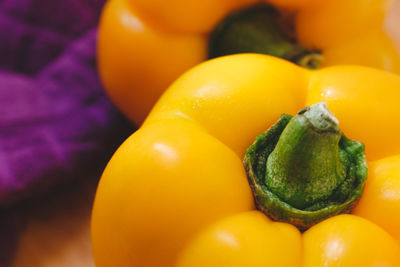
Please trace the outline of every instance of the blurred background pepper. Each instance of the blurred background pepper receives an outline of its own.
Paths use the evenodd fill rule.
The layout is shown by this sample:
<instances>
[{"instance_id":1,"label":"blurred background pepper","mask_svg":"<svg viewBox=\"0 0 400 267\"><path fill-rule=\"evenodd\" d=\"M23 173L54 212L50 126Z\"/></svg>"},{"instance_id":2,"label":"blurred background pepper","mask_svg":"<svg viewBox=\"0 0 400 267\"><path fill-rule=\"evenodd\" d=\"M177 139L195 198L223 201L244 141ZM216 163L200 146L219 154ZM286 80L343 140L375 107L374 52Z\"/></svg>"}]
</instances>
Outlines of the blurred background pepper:
<instances>
[{"instance_id":1,"label":"blurred background pepper","mask_svg":"<svg viewBox=\"0 0 400 267\"><path fill-rule=\"evenodd\" d=\"M218 1L176 0L172 1L154 0L109 0L102 14L99 39L99 68L103 82L110 97L131 120L138 124L142 122L162 92L184 71L208 58L227 54L245 52L260 52L297 61L312 51L321 51L322 57L316 65L326 66L338 64L352 64L365 65L400 73L400 58L393 42L384 30L384 25L388 11L394 2L389 0L331 0L327 1L309 0L222 0ZM305 57L305 62L310 61L310 57ZM311 61L315 61L315 56L311 56ZM257 8L251 8L255 3Z\"/></svg>"}]
</instances>

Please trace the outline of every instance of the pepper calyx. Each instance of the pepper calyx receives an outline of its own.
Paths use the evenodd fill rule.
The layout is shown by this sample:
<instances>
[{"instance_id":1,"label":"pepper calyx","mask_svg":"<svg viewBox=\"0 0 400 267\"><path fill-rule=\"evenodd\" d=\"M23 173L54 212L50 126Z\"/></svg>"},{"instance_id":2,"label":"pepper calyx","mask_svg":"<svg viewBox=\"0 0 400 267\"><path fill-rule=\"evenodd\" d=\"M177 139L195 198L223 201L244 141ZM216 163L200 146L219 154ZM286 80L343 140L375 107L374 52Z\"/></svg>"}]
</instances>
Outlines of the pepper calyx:
<instances>
[{"instance_id":1,"label":"pepper calyx","mask_svg":"<svg viewBox=\"0 0 400 267\"><path fill-rule=\"evenodd\" d=\"M257 208L275 220L291 223L300 229L304 230L326 218L339 214L350 212L361 196L367 176L367 168L363 143L349 139L339 130L337 120L327 109L325 104L320 103L302 110L295 116L285 114L265 132L258 135L253 143L247 150L244 160L248 178L255 200Z\"/></svg>"}]
</instances>

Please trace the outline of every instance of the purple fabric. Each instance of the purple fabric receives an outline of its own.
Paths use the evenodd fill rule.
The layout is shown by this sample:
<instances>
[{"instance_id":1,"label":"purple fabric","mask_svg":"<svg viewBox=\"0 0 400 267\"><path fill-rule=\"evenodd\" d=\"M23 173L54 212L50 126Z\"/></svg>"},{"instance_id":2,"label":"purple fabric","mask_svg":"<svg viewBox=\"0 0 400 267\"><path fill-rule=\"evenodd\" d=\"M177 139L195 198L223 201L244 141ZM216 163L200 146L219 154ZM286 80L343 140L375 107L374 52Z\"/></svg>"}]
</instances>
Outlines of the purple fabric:
<instances>
[{"instance_id":1,"label":"purple fabric","mask_svg":"<svg viewBox=\"0 0 400 267\"><path fill-rule=\"evenodd\" d=\"M43 0L0 0L0 206L4 206L45 191L58 183L73 180L98 178L111 154L132 130L130 125L109 101L103 91L96 72L95 53L96 27L103 0L73 0L65 1Z\"/></svg>"}]
</instances>

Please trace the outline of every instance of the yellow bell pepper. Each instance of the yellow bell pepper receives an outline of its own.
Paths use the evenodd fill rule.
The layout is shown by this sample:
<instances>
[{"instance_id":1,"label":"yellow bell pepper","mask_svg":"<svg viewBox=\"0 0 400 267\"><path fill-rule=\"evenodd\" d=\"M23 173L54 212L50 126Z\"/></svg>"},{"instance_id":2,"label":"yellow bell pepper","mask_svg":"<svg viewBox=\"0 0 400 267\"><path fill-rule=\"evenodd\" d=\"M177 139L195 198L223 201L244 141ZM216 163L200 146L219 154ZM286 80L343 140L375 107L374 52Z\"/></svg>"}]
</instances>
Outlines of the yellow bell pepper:
<instances>
[{"instance_id":1,"label":"yellow bell pepper","mask_svg":"<svg viewBox=\"0 0 400 267\"><path fill-rule=\"evenodd\" d=\"M125 114L137 124L141 124L160 95L178 76L191 67L207 59L210 54L209 34L214 32L217 24L234 12L253 5L266 2L279 8L281 14L298 14L292 19L296 30L295 34L298 42L308 48L322 51L322 67L340 64L353 64L370 66L394 72L400 73L400 58L391 41L383 30L385 15L389 5L389 0L330 0L326 1L314 0L272 0L268 1L256 0L205 0L201 1L181 0L109 0L103 12L99 29L98 52L99 68L102 80L110 97ZM270 52L262 50L265 45L261 40L258 46L261 50L244 47L225 52L230 53L245 52ZM222 47L231 45L232 40L227 37ZM244 29L241 36L248 40L248 30ZM239 33L232 37L240 43ZM261 38L265 32L260 32L254 39ZM276 45L275 51L286 45ZM266 21L263 26L272 26ZM252 39L244 42L256 42ZM258 21L263 24L262 18ZM222 55L218 52L215 56Z\"/></svg>"},{"instance_id":2,"label":"yellow bell pepper","mask_svg":"<svg viewBox=\"0 0 400 267\"><path fill-rule=\"evenodd\" d=\"M172 84L156 105L142 126L121 145L105 169L98 188L94 205L91 225L93 249L96 266L186 267L203 266L219 267L250 266L294 266L298 267L331 266L400 266L400 107L400 76L366 67L352 66L335 66L317 70L308 70L281 59L259 54L242 54L217 58L203 63L187 72ZM256 136L272 126L282 114L294 114L305 106L313 106L324 101L340 123L340 128L347 137L365 143L365 154L368 162L369 174L361 200L351 214L339 215L331 214L328 219L315 221L310 228L303 233L289 223L272 221L254 205L260 200L253 194L243 162ZM340 133L324 121L311 124L321 133L334 134ZM329 113L323 113L320 118L328 118L328 122L337 127L336 119ZM309 108L303 110L291 120L287 127L297 118L311 114ZM364 148L358 145L349 149L353 151ZM348 158L339 152L340 160ZM351 171L366 173L352 167ZM315 159L322 164L321 155ZM286 127L280 138L289 131ZM323 158L329 158L324 151ZM365 162L362 155L359 162Z\"/></svg>"}]
</instances>

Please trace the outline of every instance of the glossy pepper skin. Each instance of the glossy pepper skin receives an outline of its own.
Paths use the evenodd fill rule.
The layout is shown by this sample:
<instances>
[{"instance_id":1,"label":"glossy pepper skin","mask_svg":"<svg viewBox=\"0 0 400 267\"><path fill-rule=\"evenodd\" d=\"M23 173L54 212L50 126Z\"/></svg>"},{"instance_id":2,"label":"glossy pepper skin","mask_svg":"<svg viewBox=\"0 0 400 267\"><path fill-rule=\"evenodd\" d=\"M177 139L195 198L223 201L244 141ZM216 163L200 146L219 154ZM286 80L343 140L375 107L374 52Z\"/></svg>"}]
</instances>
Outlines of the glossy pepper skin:
<instances>
[{"instance_id":1,"label":"glossy pepper skin","mask_svg":"<svg viewBox=\"0 0 400 267\"><path fill-rule=\"evenodd\" d=\"M207 59L208 50L207 46L209 35L218 22L235 10L262 2L258 0L206 0L202 1L186 0L157 1L139 0L109 0L103 12L99 30L98 52L99 66L102 80L109 95L121 110L136 124L141 124L160 95L178 76L191 67ZM267 3L295 11L298 15L295 21L298 41L305 46L322 50L324 59L322 67L340 64L350 64L365 65L400 73L400 59L392 43L383 31L383 24L389 0L331 0L327 1L307 0L271 0Z\"/></svg>"},{"instance_id":2,"label":"glossy pepper skin","mask_svg":"<svg viewBox=\"0 0 400 267\"><path fill-rule=\"evenodd\" d=\"M400 111L398 103L400 96L400 76L365 67L351 66L334 66L315 71L310 71L278 58L256 54L242 54L219 58L203 63L187 72L173 83L156 105L140 129L124 142L106 167L97 191L92 218L92 242L96 266L144 267L169 266L187 267L200 266L230 267L235 266L375 266L400 266L400 138ZM335 216L316 224L302 234L291 224L273 222L255 208L252 194L242 161L246 150L257 135L273 124L283 113L294 114L303 107L324 101L340 123L340 128L348 137L364 143L370 173L363 196L352 214Z\"/></svg>"}]
</instances>

